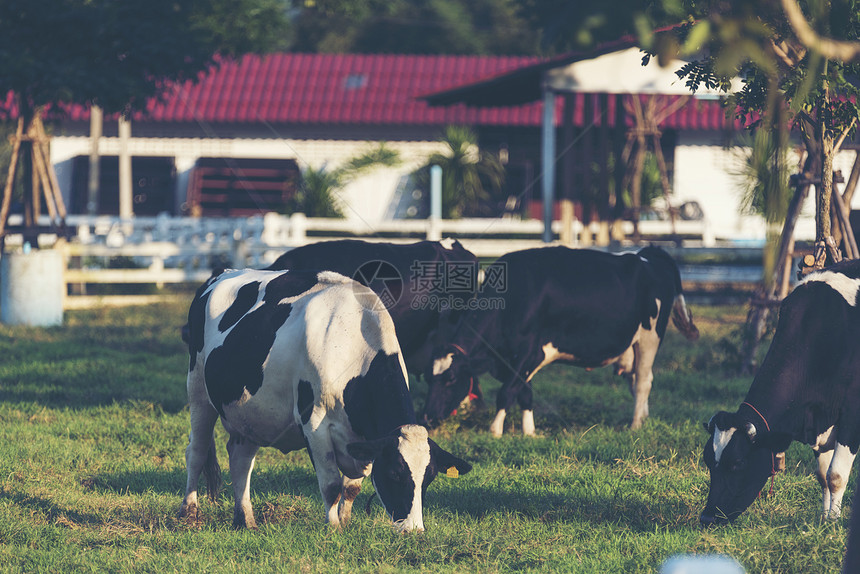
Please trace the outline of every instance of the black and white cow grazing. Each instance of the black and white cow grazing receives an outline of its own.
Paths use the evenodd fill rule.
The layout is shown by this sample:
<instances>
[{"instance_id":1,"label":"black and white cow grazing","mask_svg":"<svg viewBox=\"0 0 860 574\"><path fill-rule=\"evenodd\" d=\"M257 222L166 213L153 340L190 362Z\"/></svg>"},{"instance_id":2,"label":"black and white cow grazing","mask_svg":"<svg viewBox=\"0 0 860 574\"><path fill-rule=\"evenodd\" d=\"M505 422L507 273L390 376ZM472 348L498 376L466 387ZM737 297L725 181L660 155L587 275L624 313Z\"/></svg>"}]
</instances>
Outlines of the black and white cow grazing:
<instances>
[{"instance_id":1,"label":"black and white cow grazing","mask_svg":"<svg viewBox=\"0 0 860 574\"><path fill-rule=\"evenodd\" d=\"M363 478L370 475L382 503L399 530L423 530L422 505L424 492L439 470L457 469L459 474L468 472L472 466L440 448L416 422L403 363L391 319L372 290L333 272L230 270L213 277L199 289L189 309L189 369L187 383L192 431L186 453L188 485L179 515L194 516L197 510L197 483L203 470L212 496L217 490L220 478L212 431L219 415L230 436L227 446L235 499L234 526L256 527L250 502L250 476L257 450L262 446L272 446L286 452L306 447L316 470L328 522L336 527L348 520Z\"/></svg>"},{"instance_id":2,"label":"black and white cow grazing","mask_svg":"<svg viewBox=\"0 0 860 574\"><path fill-rule=\"evenodd\" d=\"M768 479L775 471L774 455L783 451L795 440L812 446L817 458L817 475L823 492L823 516L838 519L848 478L860 441L860 313L857 306L860 286L860 261L854 260L808 275L782 303L774 337L765 359L743 402L735 413L718 412L705 427L710 436L704 448L704 459L710 471L710 488L706 506L700 518L704 525L727 522L739 516L755 499Z\"/></svg>"},{"instance_id":3,"label":"black and white cow grazing","mask_svg":"<svg viewBox=\"0 0 860 574\"><path fill-rule=\"evenodd\" d=\"M502 434L506 413L517 400L523 411L523 433L534 434L531 380L540 369L556 360L587 368L616 364L616 372L628 375L635 402L632 428L639 428L648 414L648 397L652 383L652 365L670 317L684 334L694 340L698 335L682 293L680 276L676 263L660 248L647 247L635 254L615 255L598 251L552 247L512 252L498 259L487 271L487 277L496 276L495 285L483 289L473 310L464 316L448 344L436 350L428 378L429 388L424 421L432 425L449 414L467 394L476 376L487 371L503 383L497 398L498 413L490 429L497 436ZM506 281L497 280L504 273Z\"/></svg>"},{"instance_id":4,"label":"black and white cow grazing","mask_svg":"<svg viewBox=\"0 0 860 574\"><path fill-rule=\"evenodd\" d=\"M275 270L330 270L355 279L373 289L381 298L393 320L407 368L410 372L421 375L429 361L432 350L447 326L453 326L460 314L455 308L464 309L466 300L473 296L475 289L450 289L444 283L447 275L468 273L473 276L465 278L476 282L478 267L478 258L456 241L448 239L439 242L423 241L410 244L378 243L355 240L326 241L295 248L283 254L266 269ZM447 304L447 308L431 304L432 300Z\"/></svg>"}]
</instances>

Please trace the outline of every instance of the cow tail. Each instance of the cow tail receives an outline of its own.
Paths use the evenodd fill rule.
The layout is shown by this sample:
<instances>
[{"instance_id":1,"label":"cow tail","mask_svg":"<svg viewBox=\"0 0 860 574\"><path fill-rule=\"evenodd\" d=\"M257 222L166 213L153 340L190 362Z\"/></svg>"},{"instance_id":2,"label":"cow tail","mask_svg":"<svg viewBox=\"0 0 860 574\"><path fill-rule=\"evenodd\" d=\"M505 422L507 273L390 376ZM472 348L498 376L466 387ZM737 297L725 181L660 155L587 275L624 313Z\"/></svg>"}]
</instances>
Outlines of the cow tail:
<instances>
[{"instance_id":1,"label":"cow tail","mask_svg":"<svg viewBox=\"0 0 860 574\"><path fill-rule=\"evenodd\" d=\"M210 444L203 470L207 487L207 495L210 500L214 502L219 494L222 485L221 470L217 458L215 443L213 438Z\"/></svg>"}]
</instances>

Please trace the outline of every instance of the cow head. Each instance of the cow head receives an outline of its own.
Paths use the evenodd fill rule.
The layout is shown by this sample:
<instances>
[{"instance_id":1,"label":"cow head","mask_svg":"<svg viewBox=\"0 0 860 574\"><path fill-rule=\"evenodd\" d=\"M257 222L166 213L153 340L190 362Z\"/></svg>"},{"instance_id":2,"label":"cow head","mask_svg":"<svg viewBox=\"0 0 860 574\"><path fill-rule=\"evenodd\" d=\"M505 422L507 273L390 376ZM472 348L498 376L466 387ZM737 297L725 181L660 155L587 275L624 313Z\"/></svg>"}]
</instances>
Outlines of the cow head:
<instances>
[{"instance_id":1,"label":"cow head","mask_svg":"<svg viewBox=\"0 0 860 574\"><path fill-rule=\"evenodd\" d=\"M424 422L431 427L438 425L440 421L449 416L475 389L475 380L468 357L460 348L454 345L446 345L435 350L433 354L433 360L425 376L428 386L428 392L425 405Z\"/></svg>"},{"instance_id":2,"label":"cow head","mask_svg":"<svg viewBox=\"0 0 860 574\"><path fill-rule=\"evenodd\" d=\"M429 438L426 428L419 425L405 425L395 433L379 439L346 445L349 454L358 460L373 462L371 474L372 483L385 509L399 531L424 530L422 509L424 495L428 486L440 471L453 475L465 474L472 469L470 464L444 450Z\"/></svg>"},{"instance_id":3,"label":"cow head","mask_svg":"<svg viewBox=\"0 0 860 574\"><path fill-rule=\"evenodd\" d=\"M756 426L736 413L718 412L704 425L710 436L702 455L710 473L710 487L706 506L700 517L701 525L708 526L725 523L736 518L751 505L769 478L774 472L774 454L785 450L791 442L791 436L784 433L772 432Z\"/></svg>"}]
</instances>

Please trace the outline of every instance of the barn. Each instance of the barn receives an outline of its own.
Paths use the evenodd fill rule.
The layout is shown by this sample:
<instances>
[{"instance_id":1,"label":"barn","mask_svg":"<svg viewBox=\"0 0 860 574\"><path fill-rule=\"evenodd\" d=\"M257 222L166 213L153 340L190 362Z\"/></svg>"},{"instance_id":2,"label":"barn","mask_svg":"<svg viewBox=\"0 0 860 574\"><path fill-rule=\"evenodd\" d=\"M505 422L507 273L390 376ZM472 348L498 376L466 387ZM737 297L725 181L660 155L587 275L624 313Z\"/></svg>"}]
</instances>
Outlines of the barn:
<instances>
[{"instance_id":1,"label":"barn","mask_svg":"<svg viewBox=\"0 0 860 574\"><path fill-rule=\"evenodd\" d=\"M90 153L96 140L101 156L99 213L119 215L118 157L123 149L132 157L131 208L136 215L242 216L282 210L294 192L297 174L307 167L335 167L383 142L403 159L398 167L376 169L345 186L341 196L346 217L368 223L427 215L427 189L421 189L410 175L441 147L439 137L447 125L468 125L476 131L481 149L498 155L507 168L506 194L512 198L511 211L541 219L544 195L579 200L592 189L603 189L624 170L593 170L610 152L619 157L636 118L636 107L658 109L655 126L667 167L672 205L693 204L700 206L708 238L759 241L765 236L764 224L756 217L739 215L738 154L725 146L736 141L740 123L727 117L719 94L703 92L692 95L674 73L681 61L662 70L654 61L642 67L642 53L630 41L622 41L544 61L530 57L303 54L248 55L222 63L195 82L176 85L125 124L128 140L121 139L116 118L106 118L101 137L91 139L89 109L75 108L54 123L51 156L70 213L85 213ZM811 237L815 231L811 207L798 224L797 238ZM835 166L847 175L854 157L853 149L838 156ZM553 178L541 178L549 156ZM611 215L600 212L584 216L605 219ZM552 150L547 147L547 133L552 133ZM549 111L552 129L545 128Z\"/></svg>"}]
</instances>

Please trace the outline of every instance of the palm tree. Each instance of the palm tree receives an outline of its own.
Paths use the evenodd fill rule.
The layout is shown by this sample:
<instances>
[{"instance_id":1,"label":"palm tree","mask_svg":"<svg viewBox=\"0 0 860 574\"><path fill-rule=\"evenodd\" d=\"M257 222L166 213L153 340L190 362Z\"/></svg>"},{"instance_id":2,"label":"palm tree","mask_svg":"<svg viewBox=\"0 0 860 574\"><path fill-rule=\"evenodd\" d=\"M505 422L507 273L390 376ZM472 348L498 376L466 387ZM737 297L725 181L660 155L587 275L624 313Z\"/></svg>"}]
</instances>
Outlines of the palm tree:
<instances>
[{"instance_id":1,"label":"palm tree","mask_svg":"<svg viewBox=\"0 0 860 574\"><path fill-rule=\"evenodd\" d=\"M339 167L331 170L324 165L318 168L308 167L303 171L295 205L290 207L289 211L299 211L310 217L344 218L343 208L337 192L361 174L380 166L394 167L401 162L398 152L389 148L382 142L379 146L349 160Z\"/></svg>"},{"instance_id":2,"label":"palm tree","mask_svg":"<svg viewBox=\"0 0 860 574\"><path fill-rule=\"evenodd\" d=\"M752 137L745 135L742 139L741 153L742 161L737 175L742 187L740 207L742 213L758 215L766 220L766 244L763 255L764 272L763 279L766 288L770 288L773 281L773 274L782 224L785 221L791 196L788 161L787 142L779 142L780 130L773 131L759 128Z\"/></svg>"},{"instance_id":3,"label":"palm tree","mask_svg":"<svg viewBox=\"0 0 860 574\"><path fill-rule=\"evenodd\" d=\"M448 126L441 140L446 147L444 152L433 154L428 161L428 165L438 165L443 169L442 186L442 198L443 218L457 218L470 215L486 215L489 210L487 204L500 193L504 185L505 171L498 157L490 153L482 151L477 146L477 136L470 128L461 126Z\"/></svg>"},{"instance_id":4,"label":"palm tree","mask_svg":"<svg viewBox=\"0 0 860 574\"><path fill-rule=\"evenodd\" d=\"M741 167L736 173L741 183L742 193L740 208L743 213L760 215L766 220L766 242L763 251L763 275L754 299L760 301L768 300L780 287L776 285L776 272L781 244L782 226L788 215L792 194L789 184L788 147L787 130L783 127L772 130L760 126L751 137L747 135L743 139ZM757 352L767 326L770 309L767 305L751 305L747 317L744 334L743 355L741 369L742 373L752 373L755 369Z\"/></svg>"}]
</instances>

